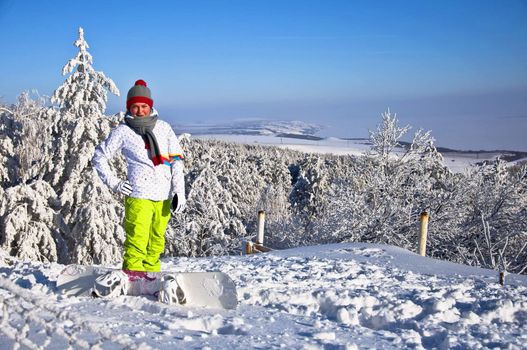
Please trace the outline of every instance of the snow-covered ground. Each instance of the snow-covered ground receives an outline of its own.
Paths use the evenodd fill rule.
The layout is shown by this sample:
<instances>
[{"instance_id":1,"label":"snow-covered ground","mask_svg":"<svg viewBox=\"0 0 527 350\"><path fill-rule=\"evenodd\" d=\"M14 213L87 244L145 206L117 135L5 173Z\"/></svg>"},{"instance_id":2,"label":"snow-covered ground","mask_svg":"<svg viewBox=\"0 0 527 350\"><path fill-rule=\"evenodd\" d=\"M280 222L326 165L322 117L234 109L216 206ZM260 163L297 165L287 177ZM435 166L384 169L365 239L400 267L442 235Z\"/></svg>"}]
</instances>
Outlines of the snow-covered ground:
<instances>
[{"instance_id":1,"label":"snow-covered ground","mask_svg":"<svg viewBox=\"0 0 527 350\"><path fill-rule=\"evenodd\" d=\"M230 275L237 285L239 305L236 310L216 310L164 305L144 297L121 297L111 300L72 297L68 298L55 294L55 282L63 265L25 262L6 257L0 269L0 297L3 307L0 331L0 347L5 350L12 347L17 336L23 338L27 347L44 344L50 349L64 349L70 343L74 349L96 345L104 349L135 348L174 349L225 349L274 348L294 349L447 348L469 349L494 348L527 349L527 276L508 275L505 287L499 286L497 271L469 267L422 257L402 249L390 246L363 244L336 244L298 248L256 255L202 258L170 258L163 261L163 270L182 271L220 270Z\"/></svg>"}]
</instances>

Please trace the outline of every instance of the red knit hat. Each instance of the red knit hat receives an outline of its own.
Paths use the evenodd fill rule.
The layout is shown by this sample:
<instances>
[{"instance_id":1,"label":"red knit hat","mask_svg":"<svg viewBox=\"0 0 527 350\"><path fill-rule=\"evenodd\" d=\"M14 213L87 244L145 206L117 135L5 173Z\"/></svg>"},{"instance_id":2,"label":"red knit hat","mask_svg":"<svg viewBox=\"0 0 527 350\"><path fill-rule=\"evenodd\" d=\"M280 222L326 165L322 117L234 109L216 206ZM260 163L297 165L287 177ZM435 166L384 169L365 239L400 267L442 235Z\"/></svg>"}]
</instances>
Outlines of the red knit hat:
<instances>
[{"instance_id":1,"label":"red knit hat","mask_svg":"<svg viewBox=\"0 0 527 350\"><path fill-rule=\"evenodd\" d=\"M128 111L131 105L135 103L144 103L148 104L152 109L153 105L153 101L151 97L151 92L144 80L137 80L132 88L128 92L127 97L127 101L126 105Z\"/></svg>"}]
</instances>

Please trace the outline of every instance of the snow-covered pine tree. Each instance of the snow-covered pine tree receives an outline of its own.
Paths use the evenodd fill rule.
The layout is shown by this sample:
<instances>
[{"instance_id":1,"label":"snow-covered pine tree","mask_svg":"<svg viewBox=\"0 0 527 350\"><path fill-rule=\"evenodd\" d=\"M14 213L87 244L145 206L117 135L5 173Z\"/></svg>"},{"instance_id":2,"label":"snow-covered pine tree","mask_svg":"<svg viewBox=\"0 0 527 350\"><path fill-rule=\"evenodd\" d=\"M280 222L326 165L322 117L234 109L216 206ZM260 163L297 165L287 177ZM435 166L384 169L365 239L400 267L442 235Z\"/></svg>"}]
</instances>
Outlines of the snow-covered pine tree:
<instances>
[{"instance_id":1,"label":"snow-covered pine tree","mask_svg":"<svg viewBox=\"0 0 527 350\"><path fill-rule=\"evenodd\" d=\"M66 80L54 93L52 97L52 102L58 104L63 111L82 117L103 115L106 108L107 96L107 90L119 97L119 91L113 81L102 72L94 70L92 66L93 62L93 58L87 50L90 47L84 38L84 31L82 27L78 27L79 38L74 42L74 46L79 48L77 55L73 58L69 60L63 68L62 75L72 74Z\"/></svg>"},{"instance_id":2,"label":"snow-covered pine tree","mask_svg":"<svg viewBox=\"0 0 527 350\"><path fill-rule=\"evenodd\" d=\"M77 172L87 165L93 153L92 147L99 143L102 137L108 134L110 127L110 121L102 117L106 107L107 91L119 96L119 92L113 81L105 76L103 72L95 71L92 65L93 59L87 50L88 45L84 38L84 30L79 27L79 38L74 42L74 46L78 47L79 51L75 57L69 60L62 70L63 75L72 73L60 87L54 92L51 101L60 105L60 118L56 119L52 125L52 135L53 141L52 152L58 166L53 167L47 171L50 177L49 181L54 186L65 181L63 175Z\"/></svg>"},{"instance_id":3,"label":"snow-covered pine tree","mask_svg":"<svg viewBox=\"0 0 527 350\"><path fill-rule=\"evenodd\" d=\"M79 50L76 56L68 61L62 70L63 75L72 73L53 95L52 102L60 104L60 114L51 124L51 140L50 153L54 161L47 163L45 179L53 186L61 202L61 209L67 228L67 240L69 248L69 261L80 263L106 263L120 259L120 251L124 237L124 231L121 224L123 207L120 198L103 185L90 164L96 146L101 143L118 121L103 116L107 99L107 91L119 95L119 91L112 80L92 67L93 59L87 50L88 45L84 38L84 30L79 27L79 38L73 43ZM113 164L117 173L124 177L126 167L123 159L118 157Z\"/></svg>"},{"instance_id":4,"label":"snow-covered pine tree","mask_svg":"<svg viewBox=\"0 0 527 350\"><path fill-rule=\"evenodd\" d=\"M198 175L195 179L188 194L188 207L184 214L184 218L178 218L186 223L182 231L176 232L176 238L182 238L174 249L181 254L193 256L222 255L232 253L238 250L245 235L245 228L240 218L240 212L230 193L223 187L218 179L218 175L208 165L200 170Z\"/></svg>"},{"instance_id":5,"label":"snow-covered pine tree","mask_svg":"<svg viewBox=\"0 0 527 350\"><path fill-rule=\"evenodd\" d=\"M319 201L319 210L320 214L313 223L313 233L311 236L311 241L322 243L351 242L360 240L365 228L367 225L367 220L365 220L367 207L364 194L366 181L363 177L363 170L367 167L365 158L352 156L341 156L334 160L329 161L331 165L330 169L331 177L328 188L325 194Z\"/></svg>"},{"instance_id":6,"label":"snow-covered pine tree","mask_svg":"<svg viewBox=\"0 0 527 350\"><path fill-rule=\"evenodd\" d=\"M22 125L14 119L12 111L6 108L8 106L0 106L0 184L2 188L6 188L15 184L16 178L15 141L15 134L21 133Z\"/></svg>"},{"instance_id":7,"label":"snow-covered pine tree","mask_svg":"<svg viewBox=\"0 0 527 350\"><path fill-rule=\"evenodd\" d=\"M40 96L37 91L29 92L25 91L20 94L14 109L14 115L16 119L22 126L16 153L17 165L17 180L21 183L29 183L35 180L43 178L44 169L44 165L52 160L48 151L51 142L50 135L50 122L56 118L58 114L56 110L46 107L50 99L46 96Z\"/></svg>"},{"instance_id":8,"label":"snow-covered pine tree","mask_svg":"<svg viewBox=\"0 0 527 350\"><path fill-rule=\"evenodd\" d=\"M80 49L77 56L68 62L63 69L63 75L76 70L54 94L53 102L60 104L60 110L45 107L41 98L32 99L28 93L21 94L16 105L0 109L3 124L1 129L3 149L0 154L8 168L1 168L2 185L9 188L2 197L0 205L3 209L0 218L4 226L3 246L8 247L13 254L51 261L89 263L103 263L119 259L124 233L121 225L122 205L116 196L105 187L94 173L90 163L95 148L109 132L116 121L102 116L107 101L106 90L118 94L115 84L101 72L94 71L82 28L79 28L79 39L73 44ZM115 164L118 172L123 173L125 168L123 160L116 159ZM25 219L18 226L13 219L18 216ZM26 233L16 230L27 229ZM14 249L23 246L27 248Z\"/></svg>"},{"instance_id":9,"label":"snow-covered pine tree","mask_svg":"<svg viewBox=\"0 0 527 350\"><path fill-rule=\"evenodd\" d=\"M10 106L0 106L0 113L2 120L0 131L2 146L0 152L0 157L5 157L3 163L6 167L6 171L0 171L0 181L5 187L28 182L34 179L41 178L43 165L46 161L46 149L49 143L49 134L45 131L49 130L49 121L56 112L45 106L47 100L45 96L40 96L35 90L31 93L25 90L18 97L16 103Z\"/></svg>"},{"instance_id":10,"label":"snow-covered pine tree","mask_svg":"<svg viewBox=\"0 0 527 350\"><path fill-rule=\"evenodd\" d=\"M65 258L68 253L62 237L62 219L56 194L49 184L42 180L45 164L51 160L49 156L49 122L58 112L44 106L46 99L33 92L36 98L32 97L29 92L22 92L18 98L16 104L0 108L2 119L0 130L2 146L0 152L3 167L1 172L2 186L6 189L0 198L0 237L1 247L11 255L28 259L43 261L54 261Z\"/></svg>"},{"instance_id":11,"label":"snow-covered pine tree","mask_svg":"<svg viewBox=\"0 0 527 350\"><path fill-rule=\"evenodd\" d=\"M265 245L275 248L289 243L289 232L292 215L291 206L289 200L289 194L291 190L291 175L289 169L288 152L279 150L278 148L255 145L250 145L237 152L232 148L231 154L239 154L235 157L230 157L229 161L222 166L226 171L228 181L222 180L226 177L221 178L224 186L233 196L240 209L241 215L249 237L255 238L257 231L257 214L260 210L264 210L266 214L266 222ZM230 151L232 146L228 146Z\"/></svg>"},{"instance_id":12,"label":"snow-covered pine tree","mask_svg":"<svg viewBox=\"0 0 527 350\"><path fill-rule=\"evenodd\" d=\"M60 204L52 187L44 181L38 179L30 184L20 184L9 188L3 193L0 202L0 226L3 230L0 234L0 247L11 255L24 259L47 262L65 261L67 256L67 246L64 241L62 227L62 218L59 210Z\"/></svg>"},{"instance_id":13,"label":"snow-covered pine tree","mask_svg":"<svg viewBox=\"0 0 527 350\"><path fill-rule=\"evenodd\" d=\"M284 248L296 244L294 238L298 238L297 235L291 234L301 227L295 227L291 207L289 200L289 188L284 189L283 182L270 183L270 184L264 188L258 201L253 213L263 210L265 213L265 245L269 247L278 248ZM250 226L252 232L257 233L257 228L256 223Z\"/></svg>"},{"instance_id":14,"label":"snow-covered pine tree","mask_svg":"<svg viewBox=\"0 0 527 350\"><path fill-rule=\"evenodd\" d=\"M303 213L308 221L317 216L318 210L321 208L316 204L321 198L326 185L327 175L323 168L323 161L319 155L310 155L299 164L297 169L298 174L294 179L294 185L291 194L291 199L294 209L297 213Z\"/></svg>"}]
</instances>

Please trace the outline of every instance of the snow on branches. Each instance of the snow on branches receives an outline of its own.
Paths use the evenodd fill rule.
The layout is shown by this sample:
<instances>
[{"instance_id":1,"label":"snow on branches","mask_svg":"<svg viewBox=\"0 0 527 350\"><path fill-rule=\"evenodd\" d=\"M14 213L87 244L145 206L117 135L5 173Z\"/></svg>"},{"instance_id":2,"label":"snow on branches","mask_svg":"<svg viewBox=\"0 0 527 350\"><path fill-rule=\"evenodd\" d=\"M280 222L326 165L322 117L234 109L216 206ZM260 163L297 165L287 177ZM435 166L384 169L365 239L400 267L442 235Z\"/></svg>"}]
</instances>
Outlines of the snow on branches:
<instances>
[{"instance_id":1,"label":"snow on branches","mask_svg":"<svg viewBox=\"0 0 527 350\"><path fill-rule=\"evenodd\" d=\"M370 131L369 134L370 140L372 144L371 152L380 156L381 159L386 159L391 155L393 155L394 148L402 146L399 142L402 136L406 134L411 127L409 125L402 127L398 127L398 121L395 114L392 115L389 109L381 114L382 122L377 126L377 131Z\"/></svg>"},{"instance_id":2,"label":"snow on branches","mask_svg":"<svg viewBox=\"0 0 527 350\"><path fill-rule=\"evenodd\" d=\"M63 68L62 75L73 73L66 80L54 93L51 101L59 105L61 109L69 113L82 117L89 115L102 115L106 109L107 95L107 90L119 97L119 91L115 83L102 72L96 71L92 68L93 60L91 54L86 50L90 47L84 38L84 32L83 28L79 27L79 38L74 42L74 46L79 48L77 55L73 58L69 60Z\"/></svg>"},{"instance_id":3,"label":"snow on branches","mask_svg":"<svg viewBox=\"0 0 527 350\"><path fill-rule=\"evenodd\" d=\"M187 211L170 222L167 233L166 254L194 256L240 253L240 242L256 235L256 213L262 209L267 211L266 245L279 248L310 244L357 241L392 244L416 251L418 214L426 209L430 214L428 253L433 257L493 268L505 268L512 272L527 272L527 167L509 169L503 162L475 167L467 173L454 174L446 167L430 133L418 130L408 144L400 140L411 128L399 126L396 115L386 111L377 130L370 133L372 151L360 156L316 155L257 145L239 145L216 141L192 139L186 134L180 139L185 155ZM12 255L43 261L108 264L120 261L124 232L122 228L123 207L122 198L108 189L95 175L90 163L95 148L120 120L102 117L106 104L106 92L119 93L113 81L94 69L82 28L74 45L79 48L79 53L64 66L63 74L71 74L55 92L51 101L60 105L60 110L45 107L41 99L22 94L16 106L0 106L0 247ZM121 178L126 176L126 163L118 157L111 164Z\"/></svg>"},{"instance_id":4,"label":"snow on branches","mask_svg":"<svg viewBox=\"0 0 527 350\"><path fill-rule=\"evenodd\" d=\"M0 246L12 256L30 260L46 262L62 260L67 256L67 247L61 235L61 216L57 209L59 205L55 192L47 182L39 180L29 185L24 184L8 188L2 196L0 203L0 227L4 228L0 239Z\"/></svg>"},{"instance_id":5,"label":"snow on branches","mask_svg":"<svg viewBox=\"0 0 527 350\"><path fill-rule=\"evenodd\" d=\"M3 189L0 201L0 222L5 229L0 235L1 245L15 255L46 261L93 263L107 263L119 259L124 233L121 223L122 205L119 199L100 182L93 172L90 162L95 148L108 134L115 121L101 116L105 107L106 89L118 94L115 84L101 73L95 72L91 66L92 58L86 50L88 46L84 39L81 27L75 46L79 47L79 54L65 66L64 73L75 71L55 93L52 100L62 106L60 110L45 107L45 99L38 96L35 100L27 93L22 94L14 106L0 106L0 116L2 123L0 130L2 148L0 152L0 179ZM125 167L123 159L117 159L113 162L119 175L124 172ZM47 213L45 221L40 213ZM51 212L55 219L51 220Z\"/></svg>"}]
</instances>

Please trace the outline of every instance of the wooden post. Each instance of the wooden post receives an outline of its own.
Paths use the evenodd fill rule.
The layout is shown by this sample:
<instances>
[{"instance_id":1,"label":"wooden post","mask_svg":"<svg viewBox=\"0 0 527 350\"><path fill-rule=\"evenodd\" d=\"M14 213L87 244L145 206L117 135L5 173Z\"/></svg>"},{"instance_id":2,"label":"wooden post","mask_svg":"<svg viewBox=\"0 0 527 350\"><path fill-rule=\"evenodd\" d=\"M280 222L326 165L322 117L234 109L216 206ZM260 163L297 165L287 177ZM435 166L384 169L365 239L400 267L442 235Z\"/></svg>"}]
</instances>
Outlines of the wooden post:
<instances>
[{"instance_id":1,"label":"wooden post","mask_svg":"<svg viewBox=\"0 0 527 350\"><path fill-rule=\"evenodd\" d=\"M248 255L253 253L253 243L249 241L246 241L245 244L245 253Z\"/></svg>"},{"instance_id":2,"label":"wooden post","mask_svg":"<svg viewBox=\"0 0 527 350\"><path fill-rule=\"evenodd\" d=\"M258 213L258 232L256 244L261 245L263 245L264 241L264 230L265 216L265 212L262 210L261 209Z\"/></svg>"},{"instance_id":3,"label":"wooden post","mask_svg":"<svg viewBox=\"0 0 527 350\"><path fill-rule=\"evenodd\" d=\"M499 282L501 286L504 286L505 284L505 280L506 272L504 271L500 271L499 274Z\"/></svg>"},{"instance_id":4,"label":"wooden post","mask_svg":"<svg viewBox=\"0 0 527 350\"><path fill-rule=\"evenodd\" d=\"M425 211L423 211L420 215L420 228L419 249L419 253L422 257L426 255L427 234L428 228L429 214Z\"/></svg>"},{"instance_id":5,"label":"wooden post","mask_svg":"<svg viewBox=\"0 0 527 350\"><path fill-rule=\"evenodd\" d=\"M258 230L256 239L256 243L249 241L245 241L245 253L247 254L264 253L273 250L263 245L264 239L265 212L261 210L258 213Z\"/></svg>"}]
</instances>

